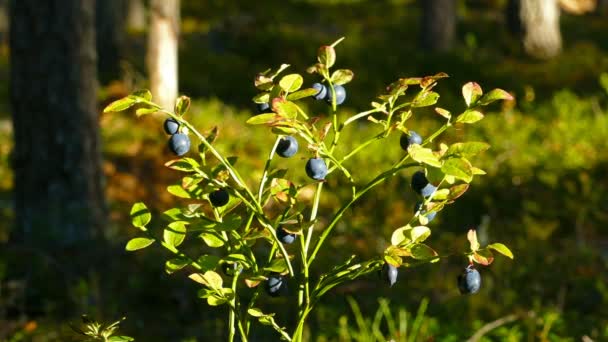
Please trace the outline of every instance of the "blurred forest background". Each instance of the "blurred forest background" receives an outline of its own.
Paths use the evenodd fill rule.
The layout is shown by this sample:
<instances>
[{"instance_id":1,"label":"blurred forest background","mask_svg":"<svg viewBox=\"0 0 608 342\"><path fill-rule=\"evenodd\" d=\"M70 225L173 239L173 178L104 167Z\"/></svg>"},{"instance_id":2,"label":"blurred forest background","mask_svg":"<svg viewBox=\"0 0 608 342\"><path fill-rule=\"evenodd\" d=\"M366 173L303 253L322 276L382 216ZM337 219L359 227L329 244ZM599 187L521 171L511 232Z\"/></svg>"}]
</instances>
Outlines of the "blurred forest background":
<instances>
[{"instance_id":1,"label":"blurred forest background","mask_svg":"<svg viewBox=\"0 0 608 342\"><path fill-rule=\"evenodd\" d=\"M244 121L255 112L253 77L259 72L287 62L296 73L314 62L317 48L346 36L337 49L338 65L356 72L341 110L348 116L368 109L375 96L397 78L446 72L451 78L439 82L440 106L455 111L464 109L460 88L466 81L477 81L485 89L499 87L512 93L517 100L494 106L479 125L450 133L490 143L493 147L476 160L489 175L477 178L468 193L437 216L429 242L440 251L465 250L467 229L476 227L482 241L499 241L509 245L516 255L514 262L500 257L491 267L481 269L482 290L474 296L458 296L456 277L466 262L465 258L447 258L439 263L401 271L399 282L390 289L378 278L368 277L332 291L313 315L307 333L311 341L370 341L374 340L425 341L608 341L608 33L608 3L602 0L276 0L254 1L172 0L0 0L0 341L72 341L69 325L85 313L106 323L127 315L120 331L141 341L216 341L225 339L226 311L213 309L196 297L197 285L182 274L166 275L161 262L167 253L159 248L127 254L123 245L134 234L127 216L132 203L144 200L155 213L161 213L176 201L164 190L180 176L162 166L170 157L160 115L137 120L133 116L99 113L106 104L139 88L151 88L158 101L171 104L177 93L192 96L191 122L203 130L219 125L218 149L239 157L240 174L258 177L273 139L264 129L246 127ZM381 252L393 229L411 217L415 199L406 174L390 180L352 210L321 257L327 265L343 260L352 253L369 258ZM403 154L396 139L391 147L379 143L352 159L360 172L375 172ZM439 117L418 114L408 126L425 136L437 128ZM294 324L281 318L290 313L289 297L266 302L284 325ZM336 210L340 181L333 181L334 194L322 200L322 216ZM351 144L372 133L365 123L343 140ZM269 341L274 334L260 327L254 341ZM392 316L391 323L373 324L379 314ZM304 179L304 172L293 172L295 179ZM318 80L308 74L308 84Z\"/></svg>"}]
</instances>

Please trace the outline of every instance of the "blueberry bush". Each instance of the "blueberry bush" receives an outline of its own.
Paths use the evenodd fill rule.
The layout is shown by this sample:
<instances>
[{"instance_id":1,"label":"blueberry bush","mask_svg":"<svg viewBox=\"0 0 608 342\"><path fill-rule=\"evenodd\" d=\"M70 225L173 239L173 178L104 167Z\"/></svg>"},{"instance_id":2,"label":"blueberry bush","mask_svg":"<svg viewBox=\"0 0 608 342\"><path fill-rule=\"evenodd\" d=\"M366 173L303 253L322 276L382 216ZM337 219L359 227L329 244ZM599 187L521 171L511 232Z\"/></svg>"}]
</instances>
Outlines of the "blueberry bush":
<instances>
[{"instance_id":1,"label":"blueberry bush","mask_svg":"<svg viewBox=\"0 0 608 342\"><path fill-rule=\"evenodd\" d=\"M284 74L289 65L258 73L253 82L259 93L253 98L259 113L246 121L254 129L265 129L277 137L267 156L264 168L258 180L244 178L236 167L238 158L216 149L214 143L219 137L218 127L209 127L207 131L200 131L190 123L187 116L191 100L185 96L178 98L174 109L170 110L155 104L149 91L142 90L109 104L104 113L130 111L139 116L158 112L166 116L164 131L169 134L168 149L179 158L166 162L167 167L183 175L180 183L168 186L167 191L178 199L178 205L163 212L160 219L164 221L162 232L148 229L152 216L144 203L135 203L130 212L132 223L142 233L127 243L127 251L137 251L158 243L172 254L165 262L165 271L170 274L181 271L200 286L198 296L212 306L228 306L228 340L248 340L255 322L270 326L286 341L302 341L306 320L321 298L334 287L371 273L380 272L391 287L397 281L399 269L437 262L444 258L461 255L466 261L465 271L454 283L463 294L478 292L481 286L481 276L475 265L489 266L494 258L494 251L513 259L513 254L504 244L496 243L480 246L474 229L469 230L470 250L441 255L425 242L431 234L430 221L467 191L471 182L486 172L472 165L472 158L489 148L488 144L476 141L442 142L439 137L448 129L476 123L483 118L482 107L499 100L511 100L512 96L503 90L495 89L484 94L479 84L470 82L461 87L465 105L455 116L449 110L435 106L440 98L434 87L446 74L398 79L373 101L370 108L342 120L338 108L349 98L347 85L355 75L350 69L336 69L336 47L343 39L319 48L316 63L306 69L315 79L308 88L300 73ZM408 169L417 170L411 180L411 188L421 198L410 220L393 230L383 254L369 260L359 260L355 254L340 264L326 265L315 263L320 253L331 253L326 244L337 225L357 201L392 177ZM400 134L399 145L386 148L404 149L402 157L364 183L358 175L365 173L365 167L349 167L347 161L355 155L388 138L392 134ZM340 178L348 188L348 196L341 199L341 206L329 217L319 217L319 202L332 178ZM276 297L296 292L297 317L291 320L259 309L264 296ZM376 127L376 134L348 151L339 150L341 132L365 123ZM430 113L439 115L444 122L439 129L426 138L411 130L413 117ZM282 169L282 157L302 159L301 170ZM309 112L305 101L323 101L327 112ZM288 173L305 173L310 181L298 185L289 179ZM312 188L312 199L302 194ZM296 321L293 327L284 326L286 321Z\"/></svg>"}]
</instances>

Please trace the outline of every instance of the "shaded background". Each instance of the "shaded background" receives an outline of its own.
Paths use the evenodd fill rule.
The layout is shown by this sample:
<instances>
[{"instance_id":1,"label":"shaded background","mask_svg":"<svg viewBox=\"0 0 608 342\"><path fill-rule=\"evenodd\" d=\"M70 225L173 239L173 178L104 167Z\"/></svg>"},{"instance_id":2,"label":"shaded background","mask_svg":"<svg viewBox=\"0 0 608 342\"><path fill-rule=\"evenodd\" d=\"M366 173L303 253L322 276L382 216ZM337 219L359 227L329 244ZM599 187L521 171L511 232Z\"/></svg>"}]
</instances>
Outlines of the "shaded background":
<instances>
[{"instance_id":1,"label":"shaded background","mask_svg":"<svg viewBox=\"0 0 608 342\"><path fill-rule=\"evenodd\" d=\"M373 320L380 297L388 298L396 321L420 328L413 340L463 341L490 322L501 322L481 340L608 340L608 235L608 75L608 22L605 1L561 1L561 46L530 49L526 43L530 27L520 26L518 4L536 1L412 1L302 0L251 2L182 0L179 22L179 92L194 98L190 120L204 131L217 124L222 129L217 149L239 157L238 169L253 182L261 172L265 155L274 140L264 129L246 127L243 122L255 111L253 77L258 72L288 62L299 73L314 61L317 47L346 36L337 49L338 65L356 72L342 111L346 114L364 111L385 86L397 78L446 72L451 77L439 83L440 106L456 112L463 109L460 86L474 79L486 90L499 86L515 95L517 101L491 107L485 119L475 126L451 132L446 138L488 141L493 147L475 160L489 175L476 178L469 192L435 219L429 243L439 251L465 250L467 229L476 227L483 241L500 241L511 247L517 257L513 262L499 257L491 267L481 269L484 284L479 294L459 297L454 281L467 260L453 256L436 264L401 271L399 283L390 289L373 276L335 289L310 317L310 341L369 340L367 332L345 297L355 298L365 319ZM0 1L0 337L9 341L67 341L73 338L66 326L84 312L104 322L128 316L121 330L140 341L203 341L223 339L227 313L196 298L197 286L182 274L166 275L162 265L168 254L157 248L126 254L124 243L135 234L127 216L132 202L143 201L157 214L176 204L165 188L179 177L162 165L170 157L161 125L164 118L152 116L139 120L122 114L98 115L106 104L138 88L151 87L146 60L151 1L83 1L49 1L55 5L28 12L27 0L12 1L22 30L10 32L14 46L9 46L8 20L13 18L7 1ZM340 262L353 253L365 258L381 253L393 229L408 221L416 198L409 188L409 174L390 179L351 210L321 256L320 265ZM94 123L71 119L88 115L81 102L64 102L50 110L45 100L49 88L38 88L53 76L47 65L37 61L57 60L61 50L73 46L60 37L81 37L96 34L96 68L76 75L99 86L91 91ZM73 168L66 167L74 154L50 148L57 133L77 145L99 134L103 198L95 200L88 194L44 191L58 167L63 187L75 186L71 176L83 174L77 157ZM394 138L391 150L386 143L374 145L351 160L349 166L366 178L403 154ZM74 223L94 232L62 237L74 213L62 209L79 197L102 218ZM23 218L18 211L36 207L66 215L40 221L35 239L23 237ZM338 206L343 180L331 181L319 213L328 217ZM411 128L426 136L440 125L438 117L422 111L409 122ZM290 298L268 299L263 308L277 311L278 321L290 327ZM44 39L51 30L58 38L37 46L35 55L26 47L27 27ZM373 133L373 127L364 124L345 134L344 143L352 145ZM287 161L297 182L305 180L299 159ZM259 327L253 336L265 341L275 334ZM65 26L43 18L50 13L57 15ZM392 329L384 323L379 328L388 340ZM70 30L76 25L88 25L89 31ZM11 61L9 56L24 52L23 59ZM324 111L323 107L310 102L310 110ZM33 146L13 150L14 142ZM307 85L318 79L304 74ZM95 180L84 178L85 189ZM76 157L88 151L75 149Z\"/></svg>"}]
</instances>

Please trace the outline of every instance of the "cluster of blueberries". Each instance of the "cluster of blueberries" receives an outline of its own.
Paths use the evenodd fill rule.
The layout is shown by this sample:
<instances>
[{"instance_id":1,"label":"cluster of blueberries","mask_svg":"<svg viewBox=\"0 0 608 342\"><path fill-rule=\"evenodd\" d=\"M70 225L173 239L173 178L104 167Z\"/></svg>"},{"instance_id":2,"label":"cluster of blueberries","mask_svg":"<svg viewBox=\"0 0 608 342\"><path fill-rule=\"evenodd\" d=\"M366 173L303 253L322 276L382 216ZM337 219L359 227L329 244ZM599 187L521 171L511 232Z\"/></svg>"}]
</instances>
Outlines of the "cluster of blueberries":
<instances>
[{"instance_id":1,"label":"cluster of blueberries","mask_svg":"<svg viewBox=\"0 0 608 342\"><path fill-rule=\"evenodd\" d=\"M462 274L459 275L457 279L458 287L461 294L472 294L479 291L481 284L481 278L479 273L471 264L465 268ZM413 190L424 198L431 196L438 188L429 182L423 171L416 171L411 178L411 186ZM403 150L407 151L408 147L413 144L422 144L423 140L419 134L410 130L407 134L405 132L400 139L400 144ZM398 275L398 268L385 262L382 272L390 287L396 283ZM424 202L418 201L414 208L414 212L420 211L420 215L425 215L429 223L436 217L436 212L431 212L426 215L426 210L422 208Z\"/></svg>"},{"instance_id":2,"label":"cluster of blueberries","mask_svg":"<svg viewBox=\"0 0 608 342\"><path fill-rule=\"evenodd\" d=\"M168 142L168 146L171 151L178 156L183 156L189 151L191 143L189 138L187 134L181 133L179 131L180 125L174 118L169 118L165 120L163 127L166 133L171 136Z\"/></svg>"},{"instance_id":3,"label":"cluster of blueberries","mask_svg":"<svg viewBox=\"0 0 608 342\"><path fill-rule=\"evenodd\" d=\"M165 120L163 127L165 132L171 136L168 142L169 149L176 155L181 157L189 151L191 143L188 135L183 133L179 133L180 124L174 118L169 118ZM209 194L209 200L214 207L221 207L225 205L229 202L229 195L226 189L221 188Z\"/></svg>"}]
</instances>

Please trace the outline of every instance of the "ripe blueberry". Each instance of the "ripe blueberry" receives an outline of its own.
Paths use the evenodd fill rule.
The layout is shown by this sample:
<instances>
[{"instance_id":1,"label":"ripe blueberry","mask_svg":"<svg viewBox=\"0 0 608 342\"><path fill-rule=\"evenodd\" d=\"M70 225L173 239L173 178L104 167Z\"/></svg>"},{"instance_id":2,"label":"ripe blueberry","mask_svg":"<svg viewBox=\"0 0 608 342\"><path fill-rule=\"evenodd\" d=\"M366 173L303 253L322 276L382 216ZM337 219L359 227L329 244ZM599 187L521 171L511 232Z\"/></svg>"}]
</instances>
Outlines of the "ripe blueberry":
<instances>
[{"instance_id":1,"label":"ripe blueberry","mask_svg":"<svg viewBox=\"0 0 608 342\"><path fill-rule=\"evenodd\" d=\"M164 125L163 126L164 130L168 135L172 135L177 133L180 125L176 120L172 118L169 118L164 121Z\"/></svg>"},{"instance_id":2,"label":"ripe blueberry","mask_svg":"<svg viewBox=\"0 0 608 342\"><path fill-rule=\"evenodd\" d=\"M228 192L224 189L219 189L209 194L209 199L213 207L221 207L227 204L229 200L229 196Z\"/></svg>"},{"instance_id":3,"label":"ripe blueberry","mask_svg":"<svg viewBox=\"0 0 608 342\"><path fill-rule=\"evenodd\" d=\"M461 294L473 294L479 291L481 284L481 280L479 272L470 264L463 272L463 273L458 276L458 287Z\"/></svg>"},{"instance_id":4,"label":"ripe blueberry","mask_svg":"<svg viewBox=\"0 0 608 342\"><path fill-rule=\"evenodd\" d=\"M291 136L287 136L282 138L279 142L276 150L278 155L284 158L288 158L294 155L298 150L298 143L296 139Z\"/></svg>"},{"instance_id":5,"label":"ripe blueberry","mask_svg":"<svg viewBox=\"0 0 608 342\"><path fill-rule=\"evenodd\" d=\"M269 103L259 103L255 106L257 106L257 109L258 113L262 113L267 112L270 108L270 107Z\"/></svg>"},{"instance_id":6,"label":"ripe blueberry","mask_svg":"<svg viewBox=\"0 0 608 342\"><path fill-rule=\"evenodd\" d=\"M169 148L172 152L178 156L183 156L189 151L190 147L190 140L187 134L180 133L172 135L168 142Z\"/></svg>"},{"instance_id":7,"label":"ripe blueberry","mask_svg":"<svg viewBox=\"0 0 608 342\"><path fill-rule=\"evenodd\" d=\"M273 297L277 297L283 294L287 291L287 285L283 278L280 274L271 274L268 278L266 285L266 291L269 295Z\"/></svg>"},{"instance_id":8,"label":"ripe blueberry","mask_svg":"<svg viewBox=\"0 0 608 342\"><path fill-rule=\"evenodd\" d=\"M328 91L326 86L320 83L314 83L312 86L313 89L317 90L317 92L314 96L313 94L314 99L319 100L321 100L325 98L327 94Z\"/></svg>"},{"instance_id":9,"label":"ripe blueberry","mask_svg":"<svg viewBox=\"0 0 608 342\"><path fill-rule=\"evenodd\" d=\"M413 144L422 144L423 139L422 138L419 134L413 131L410 131L409 134L403 133L401 137L400 138L400 144L402 149L406 151L407 151L408 147Z\"/></svg>"},{"instance_id":10,"label":"ripe blueberry","mask_svg":"<svg viewBox=\"0 0 608 342\"><path fill-rule=\"evenodd\" d=\"M341 104L345 101L346 97L346 92L345 88L341 85L336 85L333 87L334 89L336 101L336 105L340 105ZM332 93L328 88L327 93L327 94L325 98L326 102L330 104L332 103Z\"/></svg>"},{"instance_id":11,"label":"ripe blueberry","mask_svg":"<svg viewBox=\"0 0 608 342\"><path fill-rule=\"evenodd\" d=\"M427 214L426 210L423 207L421 211L421 209L423 202L417 202L414 209L414 212L418 212L420 209L420 215L422 216L426 216L426 217L429 223L430 222L436 217L437 212L433 211Z\"/></svg>"},{"instance_id":12,"label":"ripe blueberry","mask_svg":"<svg viewBox=\"0 0 608 342\"><path fill-rule=\"evenodd\" d=\"M311 178L315 180L323 180L328 172L327 166L324 160L320 158L312 158L307 161L305 168L307 175Z\"/></svg>"},{"instance_id":13,"label":"ripe blueberry","mask_svg":"<svg viewBox=\"0 0 608 342\"><path fill-rule=\"evenodd\" d=\"M283 243L286 244L290 244L294 242L296 238L296 235L288 232L284 230L284 229L281 225L276 231L278 239Z\"/></svg>"},{"instance_id":14,"label":"ripe blueberry","mask_svg":"<svg viewBox=\"0 0 608 342\"><path fill-rule=\"evenodd\" d=\"M398 275L398 268L390 264L386 263L385 263L383 267L383 274L389 286L391 287L396 283Z\"/></svg>"},{"instance_id":15,"label":"ripe blueberry","mask_svg":"<svg viewBox=\"0 0 608 342\"><path fill-rule=\"evenodd\" d=\"M423 171L418 171L412 176L411 185L412 189L417 193L425 197L429 197L434 193L437 188L431 184L430 184L425 175Z\"/></svg>"}]
</instances>

